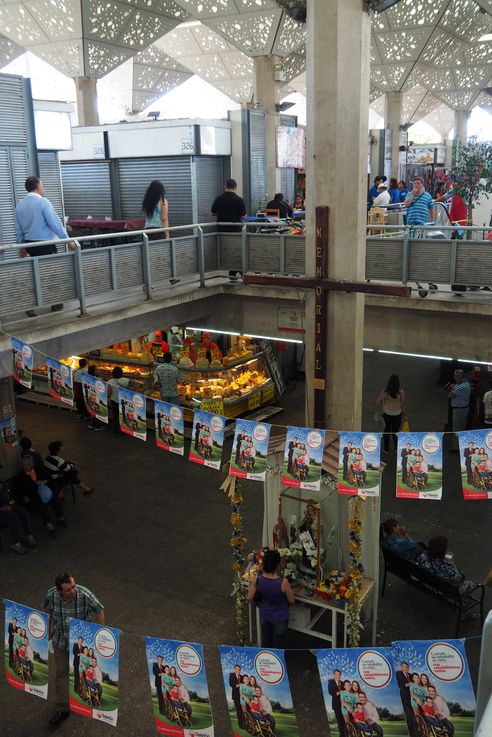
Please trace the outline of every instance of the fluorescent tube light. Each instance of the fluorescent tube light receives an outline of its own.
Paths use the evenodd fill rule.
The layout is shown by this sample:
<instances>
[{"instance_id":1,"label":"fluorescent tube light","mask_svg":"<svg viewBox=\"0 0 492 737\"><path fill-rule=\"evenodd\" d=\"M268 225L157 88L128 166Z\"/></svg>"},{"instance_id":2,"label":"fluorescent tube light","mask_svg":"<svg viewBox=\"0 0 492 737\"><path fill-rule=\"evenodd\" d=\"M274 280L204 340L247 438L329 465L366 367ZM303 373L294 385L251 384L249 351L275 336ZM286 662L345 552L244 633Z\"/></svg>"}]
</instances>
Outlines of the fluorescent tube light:
<instances>
[{"instance_id":1,"label":"fluorescent tube light","mask_svg":"<svg viewBox=\"0 0 492 737\"><path fill-rule=\"evenodd\" d=\"M433 355L421 354L402 352L387 350L378 349L378 352L385 354L405 356L410 357L425 358L437 360L447 360L449 361L454 360L450 357L448 357Z\"/></svg>"}]
</instances>

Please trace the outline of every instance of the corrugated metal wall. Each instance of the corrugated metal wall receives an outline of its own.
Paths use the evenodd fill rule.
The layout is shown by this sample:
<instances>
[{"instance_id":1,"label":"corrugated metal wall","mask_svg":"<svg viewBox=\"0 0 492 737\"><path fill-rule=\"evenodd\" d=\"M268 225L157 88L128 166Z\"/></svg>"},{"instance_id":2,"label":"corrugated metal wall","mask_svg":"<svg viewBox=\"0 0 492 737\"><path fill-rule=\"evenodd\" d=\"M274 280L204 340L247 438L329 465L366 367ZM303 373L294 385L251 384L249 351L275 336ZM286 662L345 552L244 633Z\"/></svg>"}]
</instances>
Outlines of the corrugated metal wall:
<instances>
[{"instance_id":1,"label":"corrugated metal wall","mask_svg":"<svg viewBox=\"0 0 492 737\"><path fill-rule=\"evenodd\" d=\"M265 113L260 110L249 110L249 138L250 160L250 210L251 214L255 214L258 210L264 208L266 204L266 138Z\"/></svg>"},{"instance_id":2,"label":"corrugated metal wall","mask_svg":"<svg viewBox=\"0 0 492 737\"><path fill-rule=\"evenodd\" d=\"M198 222L216 221L214 217L210 215L211 206L214 200L224 189L225 179L224 158L215 156L201 156L193 158L196 170L196 197Z\"/></svg>"},{"instance_id":3,"label":"corrugated metal wall","mask_svg":"<svg viewBox=\"0 0 492 737\"><path fill-rule=\"evenodd\" d=\"M192 193L191 166L191 158L187 156L170 157L120 159L117 163L120 187L121 213L123 218L138 218L142 217L141 203L146 190L151 181L155 179L159 180L163 183L166 190L166 197L169 203L169 226L185 225L193 222Z\"/></svg>"},{"instance_id":4,"label":"corrugated metal wall","mask_svg":"<svg viewBox=\"0 0 492 737\"><path fill-rule=\"evenodd\" d=\"M110 170L108 161L88 161L86 162L63 162L61 167L64 207L65 213L71 218L81 219L90 215L94 218L113 217L111 193Z\"/></svg>"},{"instance_id":5,"label":"corrugated metal wall","mask_svg":"<svg viewBox=\"0 0 492 737\"><path fill-rule=\"evenodd\" d=\"M36 152L34 145L34 133L32 103L29 81L17 76L0 74L0 242L4 244L15 244L15 206L26 194L24 186L27 175L39 173ZM14 252L8 256L16 256Z\"/></svg>"},{"instance_id":6,"label":"corrugated metal wall","mask_svg":"<svg viewBox=\"0 0 492 737\"><path fill-rule=\"evenodd\" d=\"M44 184L45 194L52 204L57 214L63 222L64 214L62 190L59 158L57 151L38 151L39 175Z\"/></svg>"},{"instance_id":7,"label":"corrugated metal wall","mask_svg":"<svg viewBox=\"0 0 492 737\"><path fill-rule=\"evenodd\" d=\"M284 199L291 204L293 204L296 193L296 178L297 170L290 168L280 168L280 185L281 191L284 195Z\"/></svg>"}]
</instances>

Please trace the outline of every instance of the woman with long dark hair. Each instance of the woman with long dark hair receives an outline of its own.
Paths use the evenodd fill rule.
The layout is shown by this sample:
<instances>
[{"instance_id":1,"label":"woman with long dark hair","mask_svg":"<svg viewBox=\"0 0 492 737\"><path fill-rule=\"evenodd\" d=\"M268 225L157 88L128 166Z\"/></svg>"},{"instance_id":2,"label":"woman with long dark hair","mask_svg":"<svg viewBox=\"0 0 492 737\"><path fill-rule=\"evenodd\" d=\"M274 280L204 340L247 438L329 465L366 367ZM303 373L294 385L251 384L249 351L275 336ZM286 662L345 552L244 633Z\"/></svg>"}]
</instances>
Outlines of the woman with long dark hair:
<instances>
[{"instance_id":1,"label":"woman with long dark hair","mask_svg":"<svg viewBox=\"0 0 492 737\"><path fill-rule=\"evenodd\" d=\"M260 611L261 633L261 647L283 648L288 627L289 605L294 604L294 595L287 579L280 574L281 560L278 550L267 550L264 556L262 569L259 575L251 581L247 597L249 602L256 601Z\"/></svg>"},{"instance_id":2,"label":"woman with long dark hair","mask_svg":"<svg viewBox=\"0 0 492 737\"><path fill-rule=\"evenodd\" d=\"M400 387L400 381L398 375L391 375L387 383L386 389L381 391L375 403L382 406L382 413L385 425L385 433L383 439L383 448L385 452L389 452L389 444L390 434L397 434L400 430L402 421L402 417L405 410L405 396L404 392ZM396 448L396 436L393 435L395 443Z\"/></svg>"},{"instance_id":3,"label":"woman with long dark hair","mask_svg":"<svg viewBox=\"0 0 492 737\"><path fill-rule=\"evenodd\" d=\"M142 203L142 209L146 217L145 224L145 228L165 228L164 237L169 239L170 235L169 233L168 208L168 203L165 197L165 189L163 184L158 180L152 180L145 193ZM160 233L149 235L150 239L160 239L164 236Z\"/></svg>"}]
</instances>

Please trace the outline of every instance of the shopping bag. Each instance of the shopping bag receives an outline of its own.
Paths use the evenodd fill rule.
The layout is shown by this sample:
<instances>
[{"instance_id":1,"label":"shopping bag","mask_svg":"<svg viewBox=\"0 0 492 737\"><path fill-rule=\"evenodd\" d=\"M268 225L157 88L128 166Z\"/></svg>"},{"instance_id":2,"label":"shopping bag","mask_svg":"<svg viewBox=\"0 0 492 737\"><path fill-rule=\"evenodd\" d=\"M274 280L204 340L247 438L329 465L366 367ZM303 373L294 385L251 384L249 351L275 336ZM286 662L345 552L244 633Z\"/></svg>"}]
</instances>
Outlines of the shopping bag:
<instances>
[{"instance_id":1,"label":"shopping bag","mask_svg":"<svg viewBox=\"0 0 492 737\"><path fill-rule=\"evenodd\" d=\"M401 428L401 431L406 433L410 432L410 427L409 422L407 417L404 417Z\"/></svg>"},{"instance_id":2,"label":"shopping bag","mask_svg":"<svg viewBox=\"0 0 492 737\"><path fill-rule=\"evenodd\" d=\"M47 504L51 501L52 497L52 491L48 485L43 482L38 484L37 492L43 504Z\"/></svg>"}]
</instances>

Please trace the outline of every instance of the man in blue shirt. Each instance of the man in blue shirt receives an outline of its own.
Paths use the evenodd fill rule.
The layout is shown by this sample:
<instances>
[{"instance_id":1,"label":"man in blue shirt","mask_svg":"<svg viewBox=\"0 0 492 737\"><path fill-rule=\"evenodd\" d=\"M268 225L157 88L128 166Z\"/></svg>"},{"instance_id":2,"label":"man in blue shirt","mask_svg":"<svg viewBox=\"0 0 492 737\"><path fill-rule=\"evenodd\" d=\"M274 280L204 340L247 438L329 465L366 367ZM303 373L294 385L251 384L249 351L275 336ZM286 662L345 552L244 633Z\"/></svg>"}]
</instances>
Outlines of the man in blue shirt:
<instances>
[{"instance_id":1,"label":"man in blue shirt","mask_svg":"<svg viewBox=\"0 0 492 737\"><path fill-rule=\"evenodd\" d=\"M401 179L398 184L398 187L400 191L399 200L399 202L403 203L407 197L409 193L409 191L407 187L405 182Z\"/></svg>"},{"instance_id":2,"label":"man in blue shirt","mask_svg":"<svg viewBox=\"0 0 492 737\"><path fill-rule=\"evenodd\" d=\"M16 243L33 243L51 240L57 237L61 239L69 238L67 233L49 200L44 197L44 184L37 176L29 176L25 182L25 188L28 194L16 207ZM29 256L33 257L52 254L58 252L55 244L25 249ZM57 304L51 306L51 312L62 310L63 304ZM35 312L31 310L26 313L30 318L36 316Z\"/></svg>"},{"instance_id":3,"label":"man in blue shirt","mask_svg":"<svg viewBox=\"0 0 492 737\"><path fill-rule=\"evenodd\" d=\"M414 179L412 192L407 197L404 202L407 212L406 221L408 225L418 225L422 226L430 222L435 220L435 209L432 197L425 189L423 181L421 177L415 177Z\"/></svg>"},{"instance_id":4,"label":"man in blue shirt","mask_svg":"<svg viewBox=\"0 0 492 737\"><path fill-rule=\"evenodd\" d=\"M369 210L373 205L374 198L380 193L378 188L383 179L381 176L376 176L374 180L374 184L370 189L368 193L368 197L367 206Z\"/></svg>"},{"instance_id":5,"label":"man in blue shirt","mask_svg":"<svg viewBox=\"0 0 492 737\"><path fill-rule=\"evenodd\" d=\"M414 559L421 551L421 546L413 541L409 534L407 529L401 525L399 521L393 518L386 519L382 525L384 536L384 542L391 550L408 559Z\"/></svg>"}]
</instances>

